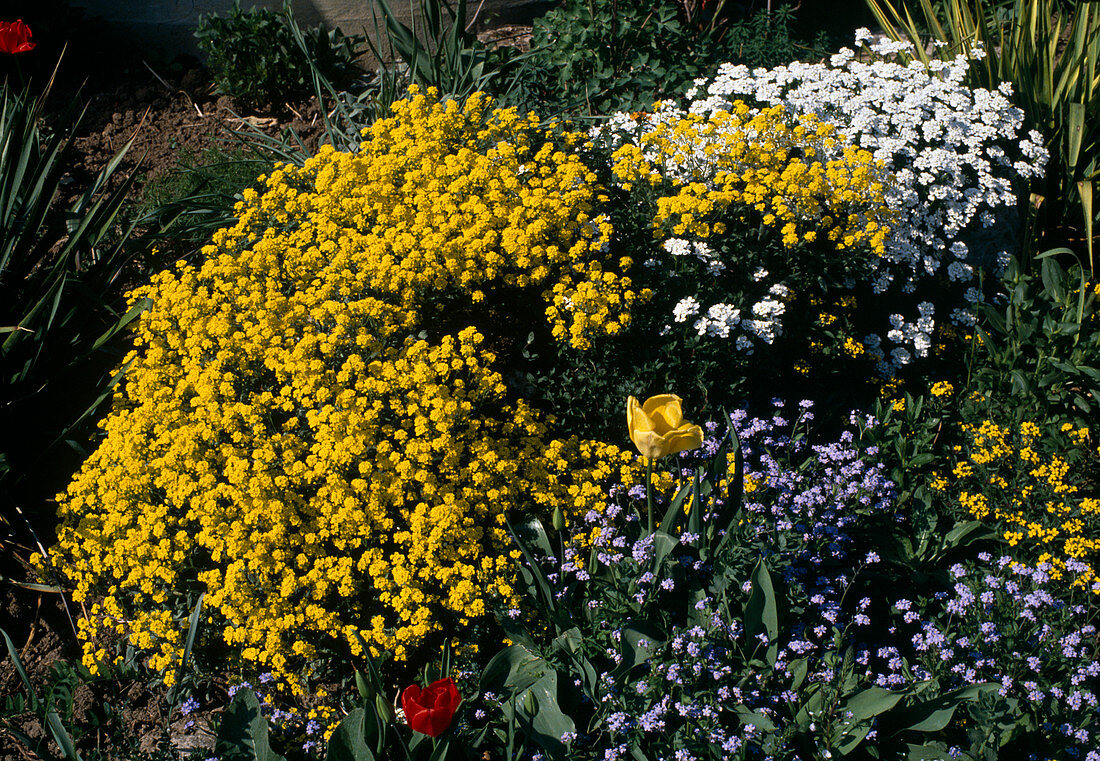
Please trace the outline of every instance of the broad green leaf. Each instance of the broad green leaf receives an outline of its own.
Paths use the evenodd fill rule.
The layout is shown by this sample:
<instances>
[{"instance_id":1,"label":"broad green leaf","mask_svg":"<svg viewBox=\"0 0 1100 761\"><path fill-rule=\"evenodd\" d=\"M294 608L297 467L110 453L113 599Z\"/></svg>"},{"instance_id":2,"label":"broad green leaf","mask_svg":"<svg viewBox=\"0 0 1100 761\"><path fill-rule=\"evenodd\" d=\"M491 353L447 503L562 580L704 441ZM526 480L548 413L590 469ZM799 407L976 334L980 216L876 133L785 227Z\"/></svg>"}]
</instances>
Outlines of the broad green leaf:
<instances>
[{"instance_id":1,"label":"broad green leaf","mask_svg":"<svg viewBox=\"0 0 1100 761\"><path fill-rule=\"evenodd\" d=\"M534 697L538 710L530 720L537 742L553 755L560 756L566 749L560 738L568 732L576 732L576 726L573 720L561 711L557 701L558 681L558 673L552 670L547 672L527 690L527 695Z\"/></svg>"},{"instance_id":2,"label":"broad green leaf","mask_svg":"<svg viewBox=\"0 0 1100 761\"><path fill-rule=\"evenodd\" d=\"M743 705L737 705L734 710L743 725L751 725L761 730L766 733L774 732L776 728L774 722L767 716L761 713L754 711Z\"/></svg>"},{"instance_id":3,"label":"broad green leaf","mask_svg":"<svg viewBox=\"0 0 1100 761\"><path fill-rule=\"evenodd\" d=\"M224 713L220 724L213 754L221 761L285 761L284 757L276 753L271 749L268 737L268 722L262 714L256 695L249 689L241 689L236 694Z\"/></svg>"},{"instance_id":4,"label":"broad green leaf","mask_svg":"<svg viewBox=\"0 0 1100 761\"><path fill-rule=\"evenodd\" d=\"M843 702L840 711L842 715L850 712L852 720L861 721L878 716L893 708L905 695L905 693L892 691L876 686L872 686L852 695Z\"/></svg>"},{"instance_id":5,"label":"broad green leaf","mask_svg":"<svg viewBox=\"0 0 1100 761\"><path fill-rule=\"evenodd\" d=\"M584 640L582 633L578 627L574 627L561 634L553 640L552 646L556 649L572 654L579 652L583 646Z\"/></svg>"},{"instance_id":6,"label":"broad green leaf","mask_svg":"<svg viewBox=\"0 0 1100 761\"><path fill-rule=\"evenodd\" d=\"M330 738L325 761L375 761L375 756L368 744L366 738L366 711L362 708L357 708L350 712L340 723Z\"/></svg>"},{"instance_id":7,"label":"broad green leaf","mask_svg":"<svg viewBox=\"0 0 1100 761\"><path fill-rule=\"evenodd\" d=\"M791 662L788 668L791 674L791 690L797 692L805 680L808 672L808 660L804 657Z\"/></svg>"},{"instance_id":8,"label":"broad green leaf","mask_svg":"<svg viewBox=\"0 0 1100 761\"><path fill-rule=\"evenodd\" d=\"M944 541L945 547L950 548L962 547L977 541L997 537L998 533L987 524L977 520L971 520L959 524L946 534Z\"/></svg>"},{"instance_id":9,"label":"broad green leaf","mask_svg":"<svg viewBox=\"0 0 1100 761\"><path fill-rule=\"evenodd\" d=\"M868 721L857 724L853 726L843 727L838 731L833 740L834 746L841 755L848 755L858 747L869 733L872 727L872 723Z\"/></svg>"},{"instance_id":10,"label":"broad green leaf","mask_svg":"<svg viewBox=\"0 0 1100 761\"><path fill-rule=\"evenodd\" d=\"M653 540L653 549L654 555L653 564L654 574L660 576L661 567L665 560L675 547L679 545L679 539L666 533L662 530L656 530L652 536Z\"/></svg>"},{"instance_id":11,"label":"broad green leaf","mask_svg":"<svg viewBox=\"0 0 1100 761\"><path fill-rule=\"evenodd\" d=\"M450 736L445 736L439 740L429 758L429 761L443 761L447 756L450 746Z\"/></svg>"},{"instance_id":12,"label":"broad green leaf","mask_svg":"<svg viewBox=\"0 0 1100 761\"><path fill-rule=\"evenodd\" d=\"M685 484L680 486L670 503L663 518L661 520L659 526L664 532L671 535L678 521L683 514L682 508L687 496L691 494L692 490L692 484Z\"/></svg>"},{"instance_id":13,"label":"broad green leaf","mask_svg":"<svg viewBox=\"0 0 1100 761\"><path fill-rule=\"evenodd\" d=\"M480 680L481 692L491 691L498 692L520 692L531 686L548 670L552 670L552 665L523 645L513 644L498 653L485 665Z\"/></svg>"},{"instance_id":14,"label":"broad green leaf","mask_svg":"<svg viewBox=\"0 0 1100 761\"><path fill-rule=\"evenodd\" d=\"M965 702L979 699L982 695L995 693L1002 689L1002 685L998 683L983 683L960 688L932 700L910 707L906 719L913 721L903 730L923 732L938 732L947 726L958 706Z\"/></svg>"},{"instance_id":15,"label":"broad green leaf","mask_svg":"<svg viewBox=\"0 0 1100 761\"><path fill-rule=\"evenodd\" d=\"M951 757L946 747L939 743L930 743L922 745L907 744L907 752L906 761L950 761Z\"/></svg>"},{"instance_id":16,"label":"broad green leaf","mask_svg":"<svg viewBox=\"0 0 1100 761\"><path fill-rule=\"evenodd\" d=\"M664 644L666 637L665 633L654 625L645 621L631 621L620 629L620 644L621 661L611 673L617 676L623 675L630 671L633 667L648 660Z\"/></svg>"},{"instance_id":17,"label":"broad green leaf","mask_svg":"<svg viewBox=\"0 0 1100 761\"><path fill-rule=\"evenodd\" d=\"M764 559L760 558L751 576L751 593L745 607L744 618L745 636L749 644L755 646L754 640L758 641L759 635L764 634L767 638L766 660L770 666L775 664L778 650L778 612L775 593L770 573Z\"/></svg>"}]
</instances>

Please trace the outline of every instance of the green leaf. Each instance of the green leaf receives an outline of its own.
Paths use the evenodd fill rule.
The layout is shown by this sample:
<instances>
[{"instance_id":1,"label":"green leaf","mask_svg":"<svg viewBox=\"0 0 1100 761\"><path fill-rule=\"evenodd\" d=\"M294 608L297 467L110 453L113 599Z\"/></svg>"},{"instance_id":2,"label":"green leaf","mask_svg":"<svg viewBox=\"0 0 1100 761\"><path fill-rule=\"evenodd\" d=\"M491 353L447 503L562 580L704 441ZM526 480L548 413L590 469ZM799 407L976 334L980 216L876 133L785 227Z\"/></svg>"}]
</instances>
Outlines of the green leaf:
<instances>
[{"instance_id":1,"label":"green leaf","mask_svg":"<svg viewBox=\"0 0 1100 761\"><path fill-rule=\"evenodd\" d=\"M1044 292L1054 299L1055 301L1061 302L1065 294L1063 284L1065 277L1065 272L1058 263L1056 259L1052 257L1042 258L1041 267L1041 277L1044 288Z\"/></svg>"},{"instance_id":2,"label":"green leaf","mask_svg":"<svg viewBox=\"0 0 1100 761\"><path fill-rule=\"evenodd\" d=\"M950 761L951 757L946 747L941 743L932 743L917 745L907 743L907 752L906 761Z\"/></svg>"},{"instance_id":3,"label":"green leaf","mask_svg":"<svg viewBox=\"0 0 1100 761\"><path fill-rule=\"evenodd\" d=\"M562 712L557 702L558 674L548 662L521 645L511 645L492 658L483 671L480 682L481 692L494 691L508 697L502 708L506 721L518 720L552 758L561 759L566 749L560 738L564 733L575 731L574 721Z\"/></svg>"},{"instance_id":4,"label":"green leaf","mask_svg":"<svg viewBox=\"0 0 1100 761\"><path fill-rule=\"evenodd\" d=\"M654 655L658 648L662 646L667 638L664 632L654 625L646 621L631 621L621 628L619 645L622 658L619 664L611 673L617 677L627 673L635 666L646 661Z\"/></svg>"},{"instance_id":5,"label":"green leaf","mask_svg":"<svg viewBox=\"0 0 1100 761\"><path fill-rule=\"evenodd\" d=\"M366 739L366 711L362 708L357 708L349 713L340 723L330 738L326 755L326 761L375 761L375 755L368 745Z\"/></svg>"},{"instance_id":6,"label":"green leaf","mask_svg":"<svg viewBox=\"0 0 1100 761\"><path fill-rule=\"evenodd\" d=\"M46 724L52 737L62 751L64 758L70 761L81 761L81 756L76 750L73 742L56 711L50 710L46 716Z\"/></svg>"},{"instance_id":7,"label":"green leaf","mask_svg":"<svg viewBox=\"0 0 1100 761\"><path fill-rule=\"evenodd\" d=\"M481 692L491 691L498 692L521 692L532 685L548 670L553 669L550 664L523 645L513 644L496 654L484 667L480 681Z\"/></svg>"},{"instance_id":8,"label":"green leaf","mask_svg":"<svg viewBox=\"0 0 1100 761\"><path fill-rule=\"evenodd\" d=\"M947 533L944 539L944 547L949 548L956 548L966 546L976 541L994 538L998 536L997 532L985 522L975 520L960 523Z\"/></svg>"},{"instance_id":9,"label":"green leaf","mask_svg":"<svg viewBox=\"0 0 1100 761\"><path fill-rule=\"evenodd\" d=\"M659 530L652 535L654 556L653 562L654 574L659 577L662 564L675 547L679 545L679 539L664 532Z\"/></svg>"},{"instance_id":10,"label":"green leaf","mask_svg":"<svg viewBox=\"0 0 1100 761\"><path fill-rule=\"evenodd\" d=\"M9 636L1 627L0 630L0 636L2 636L6 646L8 653L30 699L35 707L38 702L36 694L30 681L25 671L17 650Z\"/></svg>"},{"instance_id":11,"label":"green leaf","mask_svg":"<svg viewBox=\"0 0 1100 761\"><path fill-rule=\"evenodd\" d=\"M505 519L507 527L527 563L518 563L520 574L524 581L529 595L534 601L539 602L552 614L558 608L549 581L531 552L527 544L510 522ZM554 555L549 548L549 542L541 523L534 517L519 525L527 529L526 534L533 537L548 556Z\"/></svg>"},{"instance_id":12,"label":"green leaf","mask_svg":"<svg viewBox=\"0 0 1100 761\"><path fill-rule=\"evenodd\" d=\"M774 665L777 657L778 649L778 613L775 593L770 573L763 558L761 558L754 569L751 578L751 593L745 607L744 615L746 639L751 642L761 634L766 635L768 644L765 658L769 665Z\"/></svg>"},{"instance_id":13,"label":"green leaf","mask_svg":"<svg viewBox=\"0 0 1100 761\"><path fill-rule=\"evenodd\" d=\"M448 752L450 747L450 736L445 736L440 740L438 741L429 758L429 761L441 761L446 758Z\"/></svg>"},{"instance_id":14,"label":"green leaf","mask_svg":"<svg viewBox=\"0 0 1100 761\"><path fill-rule=\"evenodd\" d=\"M854 721L861 721L878 716L894 707L905 695L905 693L892 691L879 687L869 687L851 696L843 702L840 712L844 714L850 712Z\"/></svg>"},{"instance_id":15,"label":"green leaf","mask_svg":"<svg viewBox=\"0 0 1100 761\"><path fill-rule=\"evenodd\" d=\"M1066 168L1070 174L1074 174L1079 156L1084 132L1086 104L1078 102L1067 104L1066 117L1066 153L1065 157Z\"/></svg>"},{"instance_id":16,"label":"green leaf","mask_svg":"<svg viewBox=\"0 0 1100 761\"><path fill-rule=\"evenodd\" d=\"M213 754L221 761L285 761L284 757L274 752L270 746L268 736L268 722L262 715L259 702L251 689L240 689L224 713L220 724Z\"/></svg>"},{"instance_id":17,"label":"green leaf","mask_svg":"<svg viewBox=\"0 0 1100 761\"><path fill-rule=\"evenodd\" d=\"M205 596L205 591L199 595L194 608L189 618L189 624L186 637L184 653L179 666L177 682L181 679L191 657L200 622Z\"/></svg>"},{"instance_id":18,"label":"green leaf","mask_svg":"<svg viewBox=\"0 0 1100 761\"><path fill-rule=\"evenodd\" d=\"M842 755L848 755L859 746L869 733L872 727L872 722L866 722L845 728L842 727L834 737L834 745L837 751Z\"/></svg>"},{"instance_id":19,"label":"green leaf","mask_svg":"<svg viewBox=\"0 0 1100 761\"><path fill-rule=\"evenodd\" d=\"M788 668L791 674L792 679L791 684L791 690L797 692L805 680L808 672L808 660L804 657L791 662Z\"/></svg>"},{"instance_id":20,"label":"green leaf","mask_svg":"<svg viewBox=\"0 0 1100 761\"><path fill-rule=\"evenodd\" d=\"M354 673L357 690L361 698L365 701L373 698L373 692L367 682L362 672L356 669Z\"/></svg>"},{"instance_id":21,"label":"green leaf","mask_svg":"<svg viewBox=\"0 0 1100 761\"><path fill-rule=\"evenodd\" d=\"M584 641L583 635L578 627L574 627L561 634L552 641L552 648L571 654L576 654L582 649Z\"/></svg>"},{"instance_id":22,"label":"green leaf","mask_svg":"<svg viewBox=\"0 0 1100 761\"><path fill-rule=\"evenodd\" d=\"M1002 684L992 682L972 685L955 690L937 698L909 708L907 718L913 721L901 731L937 732L946 727L950 721L956 708L964 702L978 700L982 695L995 693L1002 689Z\"/></svg>"},{"instance_id":23,"label":"green leaf","mask_svg":"<svg viewBox=\"0 0 1100 761\"><path fill-rule=\"evenodd\" d=\"M737 705L734 710L743 725L751 725L766 733L770 733L775 731L776 727L773 721L767 716L761 713L756 712L743 705Z\"/></svg>"},{"instance_id":24,"label":"green leaf","mask_svg":"<svg viewBox=\"0 0 1100 761\"><path fill-rule=\"evenodd\" d=\"M677 491L659 524L660 529L668 534L672 534L677 522L682 515L682 508L687 496L692 492L692 484L688 483L681 486Z\"/></svg>"}]
</instances>

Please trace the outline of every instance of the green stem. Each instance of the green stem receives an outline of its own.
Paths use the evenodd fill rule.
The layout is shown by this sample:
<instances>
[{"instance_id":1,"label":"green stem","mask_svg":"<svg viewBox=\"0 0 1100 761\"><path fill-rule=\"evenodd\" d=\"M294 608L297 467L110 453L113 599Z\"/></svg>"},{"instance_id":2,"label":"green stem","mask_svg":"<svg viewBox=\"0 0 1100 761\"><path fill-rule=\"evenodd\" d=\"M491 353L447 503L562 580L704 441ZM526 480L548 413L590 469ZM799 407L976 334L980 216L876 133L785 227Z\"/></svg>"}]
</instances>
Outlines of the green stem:
<instances>
[{"instance_id":1,"label":"green stem","mask_svg":"<svg viewBox=\"0 0 1100 761\"><path fill-rule=\"evenodd\" d=\"M646 492L646 496L648 519L648 534L651 535L654 533L654 512L652 488L653 458L647 457Z\"/></svg>"}]
</instances>

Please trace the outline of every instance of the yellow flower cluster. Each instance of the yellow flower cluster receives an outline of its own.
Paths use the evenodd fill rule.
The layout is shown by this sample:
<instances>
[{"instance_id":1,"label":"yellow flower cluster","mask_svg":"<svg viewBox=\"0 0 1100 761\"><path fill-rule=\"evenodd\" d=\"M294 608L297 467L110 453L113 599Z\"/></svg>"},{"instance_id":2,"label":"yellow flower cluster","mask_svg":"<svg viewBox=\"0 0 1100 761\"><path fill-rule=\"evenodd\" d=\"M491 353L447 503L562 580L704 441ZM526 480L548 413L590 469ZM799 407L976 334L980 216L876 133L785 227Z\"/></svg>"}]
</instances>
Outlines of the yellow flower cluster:
<instances>
[{"instance_id":1,"label":"yellow flower cluster","mask_svg":"<svg viewBox=\"0 0 1100 761\"><path fill-rule=\"evenodd\" d=\"M952 384L946 381L938 381L932 385L930 391L933 396L938 397L950 397L954 392L954 388Z\"/></svg>"},{"instance_id":2,"label":"yellow flower cluster","mask_svg":"<svg viewBox=\"0 0 1100 761\"><path fill-rule=\"evenodd\" d=\"M508 513L562 507L568 517L604 507L605 481L635 483L641 479L630 453L596 442L551 439L546 423L522 400L510 401L483 332L469 323L489 324L543 296L553 327L577 344L626 321L633 293L599 258L610 228L595 211L599 196L593 176L530 118L495 109L478 94L461 107L416 94L364 133L366 140L355 155L326 148L300 168L281 166L238 206L238 222L215 235L203 265L160 274L131 298L150 297L154 307L142 316L125 381L104 427L106 437L61 498L56 564L89 607L81 625L89 668L105 659L104 633L127 636L169 680L181 656L188 600L205 591L206 621L246 660L294 685L294 675L325 643L392 651L400 659L443 625L464 625L512 599L513 560L504 523Z\"/></svg>"},{"instance_id":3,"label":"yellow flower cluster","mask_svg":"<svg viewBox=\"0 0 1100 761\"><path fill-rule=\"evenodd\" d=\"M779 230L787 247L824 237L840 250L864 246L882 255L891 212L885 205L884 168L869 152L849 145L832 125L808 114L793 118L781 105L754 111L738 100L731 111L719 111L707 118L693 113L655 119L636 141L619 147L613 155L615 177L628 189L640 181L660 187L653 226L660 229L668 222L672 236L691 235L703 240L726 230L718 215L732 207L753 211L762 224Z\"/></svg>"},{"instance_id":4,"label":"yellow flower cluster","mask_svg":"<svg viewBox=\"0 0 1100 761\"><path fill-rule=\"evenodd\" d=\"M959 504L976 519L998 521L1004 528L1003 535L1010 545L1024 551L1027 560L1036 564L1050 563L1052 578L1070 580L1073 585L1089 589L1099 581L1097 555L1100 550L1100 499L1082 494L1079 480L1071 476L1071 467L1061 452L1081 446L1088 436L1088 431L1069 425L1063 428L1064 441L1048 440L1036 424L1026 420L1014 429L987 420L978 425L962 425L970 445L961 449L966 455L954 465ZM947 480L937 477L935 488L946 489Z\"/></svg>"}]
</instances>

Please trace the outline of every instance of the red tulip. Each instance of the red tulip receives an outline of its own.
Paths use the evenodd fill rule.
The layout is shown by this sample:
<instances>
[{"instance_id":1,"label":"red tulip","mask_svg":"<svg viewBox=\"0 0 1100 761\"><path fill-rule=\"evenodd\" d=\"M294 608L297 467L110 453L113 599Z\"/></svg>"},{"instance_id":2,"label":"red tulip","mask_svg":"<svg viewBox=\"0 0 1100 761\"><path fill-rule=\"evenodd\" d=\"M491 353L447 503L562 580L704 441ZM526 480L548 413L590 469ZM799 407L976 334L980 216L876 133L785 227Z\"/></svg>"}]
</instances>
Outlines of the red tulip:
<instances>
[{"instance_id":1,"label":"red tulip","mask_svg":"<svg viewBox=\"0 0 1100 761\"><path fill-rule=\"evenodd\" d=\"M31 51L37 43L30 41L31 30L21 19L13 22L0 22L0 53L14 54Z\"/></svg>"},{"instance_id":2,"label":"red tulip","mask_svg":"<svg viewBox=\"0 0 1100 761\"><path fill-rule=\"evenodd\" d=\"M402 693L401 700L407 723L414 730L434 738L443 733L450 725L461 699L454 681L449 677L431 684L422 690L418 685L410 685Z\"/></svg>"}]
</instances>

